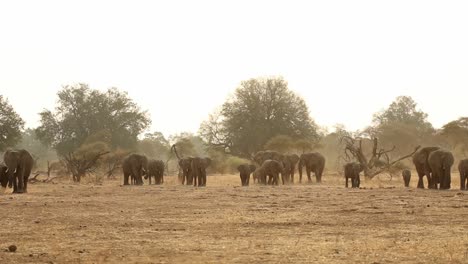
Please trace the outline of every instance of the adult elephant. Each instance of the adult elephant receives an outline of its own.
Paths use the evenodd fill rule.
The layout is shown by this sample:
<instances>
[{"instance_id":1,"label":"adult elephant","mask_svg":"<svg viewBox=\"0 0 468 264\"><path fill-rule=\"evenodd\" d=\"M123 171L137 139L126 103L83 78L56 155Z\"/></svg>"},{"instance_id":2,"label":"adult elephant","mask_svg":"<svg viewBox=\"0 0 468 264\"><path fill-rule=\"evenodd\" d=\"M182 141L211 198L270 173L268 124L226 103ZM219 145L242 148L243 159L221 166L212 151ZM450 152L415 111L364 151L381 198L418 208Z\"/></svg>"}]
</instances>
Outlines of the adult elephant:
<instances>
[{"instance_id":1,"label":"adult elephant","mask_svg":"<svg viewBox=\"0 0 468 264\"><path fill-rule=\"evenodd\" d=\"M123 172L124 176L124 185L129 185L129 177L131 177L134 184L139 185L143 184L142 176L148 173L148 160L145 155L135 154L131 154L124 158L122 165Z\"/></svg>"},{"instance_id":2,"label":"adult elephant","mask_svg":"<svg viewBox=\"0 0 468 264\"><path fill-rule=\"evenodd\" d=\"M285 173L284 172L285 176L283 177L286 181L287 182L294 183L294 177L296 164L297 164L300 158L297 154L292 154L288 155L284 155L283 162L284 169Z\"/></svg>"},{"instance_id":3,"label":"adult elephant","mask_svg":"<svg viewBox=\"0 0 468 264\"><path fill-rule=\"evenodd\" d=\"M440 187L440 189L451 189L451 167L454 162L454 157L452 153L445 150L440 149L434 151L429 154L428 161L432 174L432 176L430 188L438 189Z\"/></svg>"},{"instance_id":4,"label":"adult elephant","mask_svg":"<svg viewBox=\"0 0 468 264\"><path fill-rule=\"evenodd\" d=\"M172 145L171 149L175 154L178 160L178 164L181 171L181 173L179 173L179 182L181 182L183 186L184 185L186 181L187 185L189 185L193 184L192 162L193 157L188 157L184 158L180 157L178 153L176 148L176 144L175 144L173 145Z\"/></svg>"},{"instance_id":5,"label":"adult elephant","mask_svg":"<svg viewBox=\"0 0 468 264\"><path fill-rule=\"evenodd\" d=\"M347 189L348 187L348 180L351 179L352 188L359 188L360 186L360 173L363 169L360 163L355 162L351 162L344 165L344 173L346 181L345 186Z\"/></svg>"},{"instance_id":6,"label":"adult elephant","mask_svg":"<svg viewBox=\"0 0 468 264\"><path fill-rule=\"evenodd\" d=\"M460 190L467 190L468 184L468 159L463 159L462 161L461 159L458 165L458 168L460 176Z\"/></svg>"},{"instance_id":7,"label":"adult elephant","mask_svg":"<svg viewBox=\"0 0 468 264\"><path fill-rule=\"evenodd\" d=\"M179 179L182 184L182 185L186 183L188 185L189 185L193 184L193 180L192 163L193 157L189 157L185 158L179 159L178 163L180 168L182 171L181 178Z\"/></svg>"},{"instance_id":8,"label":"adult elephant","mask_svg":"<svg viewBox=\"0 0 468 264\"><path fill-rule=\"evenodd\" d=\"M197 182L198 180L198 185L199 187L204 186L206 186L206 168L211 165L212 160L209 158L206 158L196 157L192 159L191 166L191 170L193 177L193 182L194 186L197 186Z\"/></svg>"},{"instance_id":9,"label":"adult elephant","mask_svg":"<svg viewBox=\"0 0 468 264\"><path fill-rule=\"evenodd\" d=\"M13 193L27 193L27 187L28 179L30 175L34 162L33 158L27 150L22 149L20 150L7 150L4 154L4 162L7 167L7 173L8 177L9 187L13 187Z\"/></svg>"},{"instance_id":10,"label":"adult elephant","mask_svg":"<svg viewBox=\"0 0 468 264\"><path fill-rule=\"evenodd\" d=\"M431 169L428 163L428 158L430 153L432 152L441 149L438 147L425 147L418 150L418 151L414 153L412 158L413 164L414 164L419 178L417 188L423 188L424 190L424 184L423 177L426 176L427 178L428 186L432 185L431 184L431 177L432 179Z\"/></svg>"},{"instance_id":11,"label":"adult elephant","mask_svg":"<svg viewBox=\"0 0 468 264\"><path fill-rule=\"evenodd\" d=\"M254 172L256 170L256 166L254 165L249 164L245 163L238 166L237 169L238 170L240 174L241 184L243 186L249 186L250 176L250 174Z\"/></svg>"},{"instance_id":12,"label":"adult elephant","mask_svg":"<svg viewBox=\"0 0 468 264\"><path fill-rule=\"evenodd\" d=\"M278 161L274 160L266 160L266 162L265 160L260 168L259 168L254 172L259 179L261 183L266 184L267 184L267 179L266 181L267 176L269 177L268 184L278 185L279 183L279 174L283 172L284 168L282 163Z\"/></svg>"},{"instance_id":13,"label":"adult elephant","mask_svg":"<svg viewBox=\"0 0 468 264\"><path fill-rule=\"evenodd\" d=\"M145 179L149 178L149 183L151 186L151 178L154 177L154 183L158 185L163 183L164 181L163 177L164 171L165 166L163 161L161 160L149 160L148 163L148 172L145 177Z\"/></svg>"},{"instance_id":14,"label":"adult elephant","mask_svg":"<svg viewBox=\"0 0 468 264\"><path fill-rule=\"evenodd\" d=\"M325 165L325 157L321 154L317 152L312 152L314 153L307 153L303 154L300 156L298 168L299 172L299 182L302 182L302 168L305 166L308 179L309 182L311 182L311 172L314 172L316 178L316 182L320 184L322 175Z\"/></svg>"}]
</instances>

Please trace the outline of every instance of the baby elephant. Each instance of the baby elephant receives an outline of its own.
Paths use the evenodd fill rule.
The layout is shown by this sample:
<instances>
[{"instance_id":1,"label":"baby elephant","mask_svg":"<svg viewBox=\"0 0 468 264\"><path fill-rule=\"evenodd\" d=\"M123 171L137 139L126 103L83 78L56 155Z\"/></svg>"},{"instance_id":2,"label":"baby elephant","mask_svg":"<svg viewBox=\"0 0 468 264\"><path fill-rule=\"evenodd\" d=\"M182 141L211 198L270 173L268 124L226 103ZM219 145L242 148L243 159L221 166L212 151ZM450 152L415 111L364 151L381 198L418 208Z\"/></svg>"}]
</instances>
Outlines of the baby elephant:
<instances>
[{"instance_id":1,"label":"baby elephant","mask_svg":"<svg viewBox=\"0 0 468 264\"><path fill-rule=\"evenodd\" d=\"M242 164L237 168L240 173L241 182L242 186L249 186L250 176L250 174L256 170L256 165Z\"/></svg>"},{"instance_id":2,"label":"baby elephant","mask_svg":"<svg viewBox=\"0 0 468 264\"><path fill-rule=\"evenodd\" d=\"M359 188L360 184L360 173L362 170L362 165L356 162L351 162L344 165L344 172L346 180L345 187L348 188L348 179L351 179L352 187L353 188Z\"/></svg>"},{"instance_id":3,"label":"baby elephant","mask_svg":"<svg viewBox=\"0 0 468 264\"><path fill-rule=\"evenodd\" d=\"M402 171L402 175L404 182L405 187L409 187L410 180L411 178L411 174L410 170L406 169Z\"/></svg>"}]
</instances>

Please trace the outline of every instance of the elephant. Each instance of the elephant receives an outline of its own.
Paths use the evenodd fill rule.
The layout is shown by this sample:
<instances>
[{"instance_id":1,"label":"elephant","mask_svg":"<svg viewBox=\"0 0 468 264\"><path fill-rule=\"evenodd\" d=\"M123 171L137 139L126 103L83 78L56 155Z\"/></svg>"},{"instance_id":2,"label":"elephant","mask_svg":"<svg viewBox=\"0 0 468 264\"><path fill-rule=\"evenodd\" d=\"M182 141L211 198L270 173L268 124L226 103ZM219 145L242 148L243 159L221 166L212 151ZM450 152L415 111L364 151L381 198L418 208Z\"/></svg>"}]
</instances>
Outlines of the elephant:
<instances>
[{"instance_id":1,"label":"elephant","mask_svg":"<svg viewBox=\"0 0 468 264\"><path fill-rule=\"evenodd\" d=\"M260 151L255 154L253 158L254 161L260 166L267 160L275 160L282 163L283 167L289 165L289 163L286 157L282 154L276 151L266 150L264 151ZM286 170L281 172L281 178L283 182L283 184L287 182L288 182L289 173Z\"/></svg>"},{"instance_id":2,"label":"elephant","mask_svg":"<svg viewBox=\"0 0 468 264\"><path fill-rule=\"evenodd\" d=\"M414 163L419 178L417 188L423 188L424 190L424 184L423 177L425 176L427 177L428 185L429 186L431 185L431 181L432 175L431 169L428 163L428 158L430 153L432 152L441 149L438 147L424 147L415 152L412 157L413 165Z\"/></svg>"},{"instance_id":3,"label":"elephant","mask_svg":"<svg viewBox=\"0 0 468 264\"><path fill-rule=\"evenodd\" d=\"M151 186L151 179L153 176L155 180L155 184L159 185L163 183L164 181L163 177L164 171L165 166L163 161L161 160L149 160L148 163L148 172L145 177L145 179L149 178L149 183Z\"/></svg>"},{"instance_id":4,"label":"elephant","mask_svg":"<svg viewBox=\"0 0 468 264\"><path fill-rule=\"evenodd\" d=\"M142 176L148 173L148 160L146 156L138 154L130 154L124 158L122 165L123 172L124 176L124 185L129 185L129 176L132 180L132 184L141 185L143 184Z\"/></svg>"},{"instance_id":5,"label":"elephant","mask_svg":"<svg viewBox=\"0 0 468 264\"><path fill-rule=\"evenodd\" d=\"M451 189L451 167L454 162L454 157L452 153L445 150L440 149L434 151L430 153L428 159L428 163L432 173L430 184L430 188L438 189L440 187L440 189Z\"/></svg>"},{"instance_id":6,"label":"elephant","mask_svg":"<svg viewBox=\"0 0 468 264\"><path fill-rule=\"evenodd\" d=\"M305 166L308 179L309 182L311 182L311 172L314 172L316 178L316 182L320 184L322 175L325 165L325 157L321 154L317 152L312 152L314 153L307 153L303 154L300 156L298 168L299 172L299 182L302 182L302 170L303 166Z\"/></svg>"},{"instance_id":7,"label":"elephant","mask_svg":"<svg viewBox=\"0 0 468 264\"><path fill-rule=\"evenodd\" d=\"M360 173L363 169L363 168L360 163L354 162L350 162L344 165L344 173L346 181L345 186L347 189L348 187L348 179L351 179L352 188L359 188L360 186Z\"/></svg>"},{"instance_id":8,"label":"elephant","mask_svg":"<svg viewBox=\"0 0 468 264\"><path fill-rule=\"evenodd\" d=\"M8 183L9 187L13 187L13 193L27 193L27 187L28 179L30 175L32 168L34 164L34 160L30 153L26 150L23 149L19 150L7 150L4 154L4 162L7 167Z\"/></svg>"},{"instance_id":9,"label":"elephant","mask_svg":"<svg viewBox=\"0 0 468 264\"><path fill-rule=\"evenodd\" d=\"M192 159L191 166L192 170L191 168L193 178L193 182L194 186L197 186L197 179L198 181L198 185L199 187L204 186L206 186L206 168L211 164L212 160L209 158L207 158L196 157Z\"/></svg>"},{"instance_id":10,"label":"elephant","mask_svg":"<svg viewBox=\"0 0 468 264\"><path fill-rule=\"evenodd\" d=\"M411 177L411 171L407 169L406 169L402 171L402 175L404 182L405 187L409 187L409 185Z\"/></svg>"},{"instance_id":11,"label":"elephant","mask_svg":"<svg viewBox=\"0 0 468 264\"><path fill-rule=\"evenodd\" d=\"M256 166L254 165L250 165L246 163L245 163L238 166L237 169L240 173L241 182L242 186L249 186L250 176L250 174L254 172L256 170Z\"/></svg>"},{"instance_id":12,"label":"elephant","mask_svg":"<svg viewBox=\"0 0 468 264\"><path fill-rule=\"evenodd\" d=\"M267 177L268 176L269 177L268 184L278 185L279 183L279 174L283 172L284 168L282 163L278 161L274 160L265 160L260 168L259 168L254 172L260 180L261 183L266 184L267 184L266 176Z\"/></svg>"},{"instance_id":13,"label":"elephant","mask_svg":"<svg viewBox=\"0 0 468 264\"><path fill-rule=\"evenodd\" d=\"M460 176L460 190L467 190L468 184L468 159L462 159L464 160L460 160L458 167L459 172Z\"/></svg>"},{"instance_id":14,"label":"elephant","mask_svg":"<svg viewBox=\"0 0 468 264\"><path fill-rule=\"evenodd\" d=\"M284 155L283 162L284 169L285 171L285 175L284 180L285 178L286 182L294 183L294 179L295 167L299 160L300 159L298 155L294 154L289 154L291 155Z\"/></svg>"},{"instance_id":15,"label":"elephant","mask_svg":"<svg viewBox=\"0 0 468 264\"><path fill-rule=\"evenodd\" d=\"M193 184L192 162L193 158L194 157L191 157L181 158L178 153L176 148L176 144L173 144L171 148L171 149L175 154L178 160L179 168L180 168L179 175L179 182L181 182L183 186L184 185L186 181L187 185L189 185Z\"/></svg>"},{"instance_id":16,"label":"elephant","mask_svg":"<svg viewBox=\"0 0 468 264\"><path fill-rule=\"evenodd\" d=\"M7 171L8 167L2 163L0 163L0 184L3 190L2 193L6 188L9 181L8 180L8 178Z\"/></svg>"},{"instance_id":17,"label":"elephant","mask_svg":"<svg viewBox=\"0 0 468 264\"><path fill-rule=\"evenodd\" d=\"M181 174L181 178L179 179L182 184L183 185L186 181L187 185L189 185L193 184L193 182L192 163L193 157L189 157L185 158L179 159L178 163L180 168L182 172Z\"/></svg>"}]
</instances>

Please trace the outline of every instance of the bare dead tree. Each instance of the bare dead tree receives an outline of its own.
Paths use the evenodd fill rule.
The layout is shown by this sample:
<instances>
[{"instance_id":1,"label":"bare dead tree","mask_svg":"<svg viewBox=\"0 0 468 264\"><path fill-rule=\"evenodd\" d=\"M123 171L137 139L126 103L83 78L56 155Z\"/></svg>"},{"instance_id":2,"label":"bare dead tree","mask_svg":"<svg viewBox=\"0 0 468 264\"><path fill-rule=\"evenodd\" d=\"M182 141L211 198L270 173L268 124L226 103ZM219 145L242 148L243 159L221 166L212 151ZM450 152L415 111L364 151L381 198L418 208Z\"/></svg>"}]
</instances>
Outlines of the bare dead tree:
<instances>
[{"instance_id":1,"label":"bare dead tree","mask_svg":"<svg viewBox=\"0 0 468 264\"><path fill-rule=\"evenodd\" d=\"M124 157L128 155L128 151L118 151L112 153L105 158L104 161L106 169L107 170L105 174L106 175L108 179L113 179L114 177L115 179L114 174L117 169L121 168Z\"/></svg>"},{"instance_id":2,"label":"bare dead tree","mask_svg":"<svg viewBox=\"0 0 468 264\"><path fill-rule=\"evenodd\" d=\"M81 178L87 174L94 173L98 166L98 162L102 156L103 156L111 152L105 151L103 152L99 152L93 155L89 155L83 154L78 156L74 153L70 153L62 157L68 169L72 173L73 181L80 182Z\"/></svg>"},{"instance_id":3,"label":"bare dead tree","mask_svg":"<svg viewBox=\"0 0 468 264\"><path fill-rule=\"evenodd\" d=\"M389 154L395 150L397 146L394 146L390 149L379 148L379 142L377 137L372 138L372 151L369 159L364 153L362 144L364 139L360 137L353 137L348 135L344 135L340 138L340 142L344 144L344 155L343 159L348 162L354 160L360 163L363 169L365 177L371 179L376 176L384 172L388 172L399 162L403 160L412 156L421 146L417 146L412 153L396 158L395 160L391 160Z\"/></svg>"}]
</instances>

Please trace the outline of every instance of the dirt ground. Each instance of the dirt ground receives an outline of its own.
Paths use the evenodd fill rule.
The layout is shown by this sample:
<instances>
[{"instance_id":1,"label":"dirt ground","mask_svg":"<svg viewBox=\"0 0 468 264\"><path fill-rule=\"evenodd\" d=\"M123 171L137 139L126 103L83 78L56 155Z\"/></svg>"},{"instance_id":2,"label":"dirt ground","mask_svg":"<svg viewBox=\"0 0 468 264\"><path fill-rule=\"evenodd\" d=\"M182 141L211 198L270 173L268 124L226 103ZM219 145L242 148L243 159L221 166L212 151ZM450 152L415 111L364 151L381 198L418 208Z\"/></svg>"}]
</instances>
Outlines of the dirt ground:
<instances>
[{"instance_id":1,"label":"dirt ground","mask_svg":"<svg viewBox=\"0 0 468 264\"><path fill-rule=\"evenodd\" d=\"M415 190L417 179L413 175L410 188L404 188L402 179L375 179L362 182L362 189L344 189L344 179L335 175L326 174L322 184L298 184L286 186L258 186L240 187L240 179L236 175L208 177L207 187L197 188L175 184L175 177L167 177L163 186L121 186L120 180L106 181L102 184L75 184L67 181L54 184L31 184L27 195L0 194L0 263L312 263L468 263L468 193L457 190L459 182L458 175L454 173L452 191ZM16 253L7 252L10 245L17 245Z\"/></svg>"}]
</instances>

